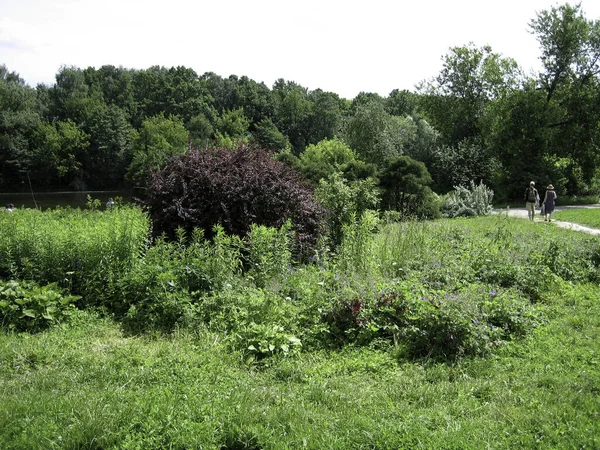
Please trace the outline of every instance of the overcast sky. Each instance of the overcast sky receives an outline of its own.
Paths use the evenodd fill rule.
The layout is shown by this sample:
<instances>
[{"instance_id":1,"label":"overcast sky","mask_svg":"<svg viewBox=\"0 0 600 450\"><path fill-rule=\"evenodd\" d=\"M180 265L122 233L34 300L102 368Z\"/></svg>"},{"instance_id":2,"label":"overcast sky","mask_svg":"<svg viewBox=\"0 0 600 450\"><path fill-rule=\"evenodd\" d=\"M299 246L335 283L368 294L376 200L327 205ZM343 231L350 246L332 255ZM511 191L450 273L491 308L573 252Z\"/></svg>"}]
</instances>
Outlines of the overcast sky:
<instances>
[{"instance_id":1,"label":"overcast sky","mask_svg":"<svg viewBox=\"0 0 600 450\"><path fill-rule=\"evenodd\" d=\"M41 83L52 84L61 65L80 67L110 65L141 69L156 65L190 67L198 73L213 72L224 77L245 75L270 87L277 78L294 81L311 90L320 88L350 99L362 91L387 96L394 88L414 90L415 83L439 74L442 58L450 47L473 43L478 47L490 45L493 51L515 59L526 72L538 68L539 47L536 39L530 34L528 25L538 12L563 3L546 0L422 0L418 1L382 0L353 1L320 0L1 0L0 5L0 63L20 74L31 87ZM600 16L600 0L581 0L582 10L588 19L597 20Z\"/></svg>"}]
</instances>

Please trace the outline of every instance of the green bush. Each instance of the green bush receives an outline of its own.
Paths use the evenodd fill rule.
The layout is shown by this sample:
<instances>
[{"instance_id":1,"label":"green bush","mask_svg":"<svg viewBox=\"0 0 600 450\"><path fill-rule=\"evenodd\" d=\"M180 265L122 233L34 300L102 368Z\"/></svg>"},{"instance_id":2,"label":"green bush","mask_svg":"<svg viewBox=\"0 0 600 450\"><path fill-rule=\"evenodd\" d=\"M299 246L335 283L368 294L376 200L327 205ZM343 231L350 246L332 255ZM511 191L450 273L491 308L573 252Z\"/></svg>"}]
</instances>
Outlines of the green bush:
<instances>
[{"instance_id":1,"label":"green bush","mask_svg":"<svg viewBox=\"0 0 600 450\"><path fill-rule=\"evenodd\" d=\"M270 281L279 277L291 266L292 260L292 251L293 235L291 222L287 221L279 230L273 228L260 225L251 225L250 232L246 238L247 246L247 254L248 268L246 275L252 279L257 287L265 287Z\"/></svg>"},{"instance_id":2,"label":"green bush","mask_svg":"<svg viewBox=\"0 0 600 450\"><path fill-rule=\"evenodd\" d=\"M385 345L398 345L408 357L427 357L437 359L452 359L468 355L484 355L505 342L526 335L544 319L542 313L532 305L522 293L513 289L496 289L482 285L472 285L456 291L425 289L419 282L407 281L388 287L376 296L366 297L355 293L334 302L330 310L324 314L323 319L328 328L327 334L334 345L341 346L351 344L366 345L378 342Z\"/></svg>"},{"instance_id":3,"label":"green bush","mask_svg":"<svg viewBox=\"0 0 600 450\"><path fill-rule=\"evenodd\" d=\"M80 296L64 295L55 282L45 286L41 286L31 281L12 281L0 282L0 321L2 327L10 330L36 332L58 323L68 318L73 307L73 303L80 299Z\"/></svg>"},{"instance_id":4,"label":"green bush","mask_svg":"<svg viewBox=\"0 0 600 450\"><path fill-rule=\"evenodd\" d=\"M320 180L319 185L315 193L317 200L328 210L327 221L328 234L330 242L335 246L339 245L343 239L343 233L344 227L354 225L357 219L361 216L363 212L372 209L376 209L379 203L378 193L375 185L375 181L371 178L355 181L348 181L339 173L333 173L329 178Z\"/></svg>"},{"instance_id":5,"label":"green bush","mask_svg":"<svg viewBox=\"0 0 600 450\"><path fill-rule=\"evenodd\" d=\"M399 156L388 160L380 176L380 186L382 190L382 205L384 209L398 211L404 219L410 218L419 219L435 219L440 217L440 207L438 196L431 190L432 179L425 165L407 156Z\"/></svg>"},{"instance_id":6,"label":"green bush","mask_svg":"<svg viewBox=\"0 0 600 450\"><path fill-rule=\"evenodd\" d=\"M220 290L236 276L241 275L242 261L242 242L238 237L226 235L222 228L217 226L214 231L214 238L212 242L205 240L202 230L195 230L188 245L184 230L178 229L178 240L175 242L158 239L142 258L137 261L130 270L122 275L113 285L111 294L107 296L104 306L119 317L123 317L126 325L132 330L155 329L170 331L189 318L193 298L210 291Z\"/></svg>"}]
</instances>

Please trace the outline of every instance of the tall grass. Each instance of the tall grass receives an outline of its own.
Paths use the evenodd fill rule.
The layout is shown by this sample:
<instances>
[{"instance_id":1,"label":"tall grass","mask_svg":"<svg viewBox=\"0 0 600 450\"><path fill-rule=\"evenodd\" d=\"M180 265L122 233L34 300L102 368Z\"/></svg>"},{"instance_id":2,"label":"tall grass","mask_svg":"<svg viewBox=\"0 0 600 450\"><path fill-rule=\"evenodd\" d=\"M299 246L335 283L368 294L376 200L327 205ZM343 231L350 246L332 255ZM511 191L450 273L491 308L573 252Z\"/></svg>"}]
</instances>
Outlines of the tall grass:
<instances>
[{"instance_id":1,"label":"tall grass","mask_svg":"<svg viewBox=\"0 0 600 450\"><path fill-rule=\"evenodd\" d=\"M4 278L15 278L35 280L40 283L49 283L56 282L78 294L89 294L89 286L94 285L97 289L110 277L125 271L139 258L148 242L149 223L145 214L137 207L122 207L110 211L102 212L73 209L58 209L44 212L30 209L19 209L10 214L0 214L0 276Z\"/></svg>"}]
</instances>

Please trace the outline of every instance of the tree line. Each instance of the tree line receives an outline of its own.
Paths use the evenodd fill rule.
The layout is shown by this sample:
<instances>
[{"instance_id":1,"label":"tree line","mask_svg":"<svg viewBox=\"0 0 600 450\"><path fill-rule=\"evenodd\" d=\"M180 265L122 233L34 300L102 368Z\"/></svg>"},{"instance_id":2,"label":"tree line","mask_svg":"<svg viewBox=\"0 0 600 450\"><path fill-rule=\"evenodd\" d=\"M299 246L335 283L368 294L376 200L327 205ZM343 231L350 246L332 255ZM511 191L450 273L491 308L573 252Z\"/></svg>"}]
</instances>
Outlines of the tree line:
<instances>
[{"instance_id":1,"label":"tree line","mask_svg":"<svg viewBox=\"0 0 600 450\"><path fill-rule=\"evenodd\" d=\"M277 158L299 168L313 183L340 170L348 180L382 179L382 186L392 178L411 176L412 165L425 168L426 175L416 170L437 194L444 194L456 187L482 182L494 190L498 199L517 199L530 180L553 184L562 195L583 195L600 192L600 21L588 20L579 5L563 4L537 13L528 26L540 45L541 71L527 75L512 58L495 53L490 46L478 47L471 43L448 49L440 74L419 84L414 91L394 90L386 97L364 91L349 101L332 92L308 89L293 81L277 80L271 88L247 77L232 75L226 78L210 72L200 75L190 68L154 66L141 71L108 65L97 68L61 67L53 85L28 86L22 78L5 66L0 66L0 189L4 191L35 188L105 189L146 186L149 170L163 168L172 156L186 153L191 148L236 148L242 144L253 144L274 151Z\"/></svg>"}]
</instances>

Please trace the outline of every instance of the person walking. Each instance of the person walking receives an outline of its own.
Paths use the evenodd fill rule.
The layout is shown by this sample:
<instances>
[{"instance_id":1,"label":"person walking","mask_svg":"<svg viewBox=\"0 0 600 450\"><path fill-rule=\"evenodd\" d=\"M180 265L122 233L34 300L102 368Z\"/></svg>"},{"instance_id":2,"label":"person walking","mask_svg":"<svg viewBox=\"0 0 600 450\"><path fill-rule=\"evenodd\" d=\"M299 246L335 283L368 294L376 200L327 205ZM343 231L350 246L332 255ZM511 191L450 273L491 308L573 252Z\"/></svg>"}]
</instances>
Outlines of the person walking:
<instances>
[{"instance_id":1,"label":"person walking","mask_svg":"<svg viewBox=\"0 0 600 450\"><path fill-rule=\"evenodd\" d=\"M526 190L524 199L526 202L526 207L528 214L529 220L533 221L535 214L535 208L539 201L539 196L538 192L535 188L535 182L531 181L529 186Z\"/></svg>"},{"instance_id":2,"label":"person walking","mask_svg":"<svg viewBox=\"0 0 600 450\"><path fill-rule=\"evenodd\" d=\"M555 200L557 199L557 195L552 184L549 184L546 189L545 195L543 203L544 207L544 220L550 222L551 222L551 216L555 208Z\"/></svg>"}]
</instances>

